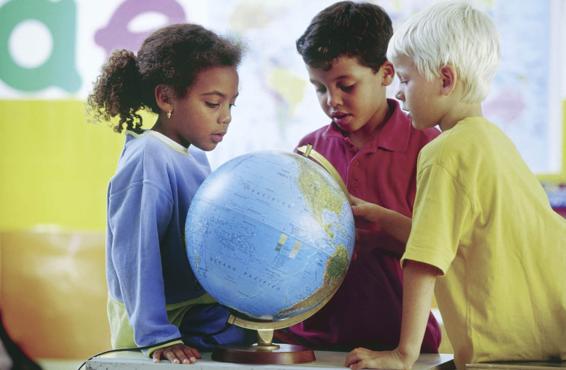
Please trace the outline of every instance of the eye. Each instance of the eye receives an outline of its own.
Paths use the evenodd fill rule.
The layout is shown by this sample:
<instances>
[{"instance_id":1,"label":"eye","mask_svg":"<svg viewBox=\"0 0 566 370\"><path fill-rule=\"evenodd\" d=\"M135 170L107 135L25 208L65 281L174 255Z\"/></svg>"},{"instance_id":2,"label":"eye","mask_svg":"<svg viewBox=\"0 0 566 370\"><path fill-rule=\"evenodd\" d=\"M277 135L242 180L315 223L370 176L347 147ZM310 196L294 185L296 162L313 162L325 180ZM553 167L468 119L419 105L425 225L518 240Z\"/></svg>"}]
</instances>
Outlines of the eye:
<instances>
[{"instance_id":1,"label":"eye","mask_svg":"<svg viewBox=\"0 0 566 370\"><path fill-rule=\"evenodd\" d=\"M325 86L317 83L313 83L313 85L315 89L316 93L321 94L322 94L326 92L326 90Z\"/></svg>"},{"instance_id":2,"label":"eye","mask_svg":"<svg viewBox=\"0 0 566 370\"><path fill-rule=\"evenodd\" d=\"M351 92L353 89L355 85L356 84L352 84L350 85L338 85L338 88L343 91L346 92Z\"/></svg>"},{"instance_id":3,"label":"eye","mask_svg":"<svg viewBox=\"0 0 566 370\"><path fill-rule=\"evenodd\" d=\"M218 108L220 105L219 103L211 102L206 101L205 103L207 107L214 109Z\"/></svg>"}]
</instances>

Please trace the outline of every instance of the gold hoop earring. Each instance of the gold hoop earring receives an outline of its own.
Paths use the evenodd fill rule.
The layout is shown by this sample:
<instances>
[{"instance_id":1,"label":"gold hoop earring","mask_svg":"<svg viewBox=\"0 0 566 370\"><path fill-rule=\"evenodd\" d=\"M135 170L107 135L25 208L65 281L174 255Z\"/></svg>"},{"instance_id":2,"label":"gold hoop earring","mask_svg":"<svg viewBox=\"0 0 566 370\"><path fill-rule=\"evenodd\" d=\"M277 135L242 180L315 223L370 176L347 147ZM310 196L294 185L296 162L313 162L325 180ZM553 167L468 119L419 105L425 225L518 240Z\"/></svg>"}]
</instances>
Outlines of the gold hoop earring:
<instances>
[{"instance_id":1,"label":"gold hoop earring","mask_svg":"<svg viewBox=\"0 0 566 370\"><path fill-rule=\"evenodd\" d=\"M167 118L170 119L171 119L172 111L168 111L167 114Z\"/></svg>"}]
</instances>

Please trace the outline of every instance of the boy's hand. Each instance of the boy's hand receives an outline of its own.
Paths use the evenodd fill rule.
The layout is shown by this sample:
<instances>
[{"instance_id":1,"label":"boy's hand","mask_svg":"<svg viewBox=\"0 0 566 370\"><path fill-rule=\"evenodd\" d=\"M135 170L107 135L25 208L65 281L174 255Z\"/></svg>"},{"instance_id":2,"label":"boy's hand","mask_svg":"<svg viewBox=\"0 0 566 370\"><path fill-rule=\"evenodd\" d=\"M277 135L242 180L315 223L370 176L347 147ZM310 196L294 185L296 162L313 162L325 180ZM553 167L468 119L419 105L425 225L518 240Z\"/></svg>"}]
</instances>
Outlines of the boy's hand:
<instances>
[{"instance_id":1,"label":"boy's hand","mask_svg":"<svg viewBox=\"0 0 566 370\"><path fill-rule=\"evenodd\" d=\"M179 364L191 364L196 362L201 357L200 352L196 349L179 343L168 347L161 348L153 352L152 357L155 362L159 362L162 358L168 360L172 363Z\"/></svg>"},{"instance_id":2,"label":"boy's hand","mask_svg":"<svg viewBox=\"0 0 566 370\"><path fill-rule=\"evenodd\" d=\"M383 231L402 243L406 243L409 237L411 229L411 219L400 213L361 199L349 194L349 199L354 217L358 234L362 231L366 230L377 231Z\"/></svg>"},{"instance_id":3,"label":"boy's hand","mask_svg":"<svg viewBox=\"0 0 566 370\"><path fill-rule=\"evenodd\" d=\"M374 351L364 348L356 348L347 355L345 362L345 366L349 367L353 370L357 370L367 368L399 369L409 369L414 365L414 360L409 359L404 356L396 349L392 351Z\"/></svg>"},{"instance_id":4,"label":"boy's hand","mask_svg":"<svg viewBox=\"0 0 566 370\"><path fill-rule=\"evenodd\" d=\"M350 194L349 199L352 209L353 214L357 222L361 224L360 226L368 226L374 224L374 227L379 225L381 216L387 211L387 209L378 205L361 199L354 196ZM365 223L367 225L362 225Z\"/></svg>"}]
</instances>

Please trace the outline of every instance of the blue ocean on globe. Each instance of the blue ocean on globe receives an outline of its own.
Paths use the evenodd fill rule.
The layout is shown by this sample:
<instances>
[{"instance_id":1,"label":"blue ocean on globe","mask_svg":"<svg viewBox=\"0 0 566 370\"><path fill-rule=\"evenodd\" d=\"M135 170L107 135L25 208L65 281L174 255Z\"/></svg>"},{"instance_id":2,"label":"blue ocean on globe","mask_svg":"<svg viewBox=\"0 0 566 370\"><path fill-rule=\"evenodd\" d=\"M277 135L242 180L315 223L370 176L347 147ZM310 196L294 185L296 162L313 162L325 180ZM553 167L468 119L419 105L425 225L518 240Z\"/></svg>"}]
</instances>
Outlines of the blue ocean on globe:
<instances>
[{"instance_id":1,"label":"blue ocean on globe","mask_svg":"<svg viewBox=\"0 0 566 370\"><path fill-rule=\"evenodd\" d=\"M193 199L186 220L186 243L189 262L196 277L205 290L219 302L248 317L259 320L276 321L288 319L319 308L336 292L343 280L351 259L355 238L354 220L347 197L335 179L320 165L299 154L275 151L259 151L237 157L223 164L203 182Z\"/></svg>"}]
</instances>

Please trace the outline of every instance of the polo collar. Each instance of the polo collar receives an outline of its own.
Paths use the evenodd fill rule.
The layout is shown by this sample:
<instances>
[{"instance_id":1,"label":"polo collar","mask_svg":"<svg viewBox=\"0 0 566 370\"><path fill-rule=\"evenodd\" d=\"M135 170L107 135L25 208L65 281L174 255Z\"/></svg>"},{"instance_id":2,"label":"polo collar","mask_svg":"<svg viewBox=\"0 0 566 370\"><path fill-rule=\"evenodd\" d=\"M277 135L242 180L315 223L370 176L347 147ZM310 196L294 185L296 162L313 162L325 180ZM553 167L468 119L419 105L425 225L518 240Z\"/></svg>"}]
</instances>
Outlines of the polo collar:
<instances>
[{"instance_id":1,"label":"polo collar","mask_svg":"<svg viewBox=\"0 0 566 370\"><path fill-rule=\"evenodd\" d=\"M393 99L387 99L388 104L391 112L388 119L377 130L372 141L366 143L363 149L382 149L395 152L402 152L407 150L411 133L411 125L408 121L409 119L400 107L398 102ZM352 145L350 140L346 133L333 123L331 123L326 130L329 137L337 137L341 138Z\"/></svg>"}]
</instances>

